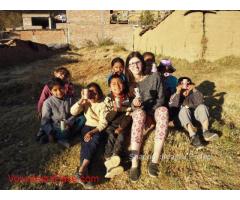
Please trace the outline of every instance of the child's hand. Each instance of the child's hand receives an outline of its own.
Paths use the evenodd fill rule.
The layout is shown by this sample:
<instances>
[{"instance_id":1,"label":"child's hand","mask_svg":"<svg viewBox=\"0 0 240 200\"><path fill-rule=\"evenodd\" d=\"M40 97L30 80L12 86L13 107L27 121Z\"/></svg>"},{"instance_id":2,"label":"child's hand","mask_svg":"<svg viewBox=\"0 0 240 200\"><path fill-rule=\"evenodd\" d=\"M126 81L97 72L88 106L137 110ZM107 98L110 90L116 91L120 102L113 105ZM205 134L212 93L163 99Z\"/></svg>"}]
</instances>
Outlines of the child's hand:
<instances>
[{"instance_id":1,"label":"child's hand","mask_svg":"<svg viewBox=\"0 0 240 200\"><path fill-rule=\"evenodd\" d=\"M87 104L88 102L88 100L87 99L83 99L81 98L78 102L79 105L83 106Z\"/></svg>"},{"instance_id":2,"label":"child's hand","mask_svg":"<svg viewBox=\"0 0 240 200\"><path fill-rule=\"evenodd\" d=\"M136 98L134 99L133 100L133 105L136 107L140 107L141 106L141 102L140 99Z\"/></svg>"},{"instance_id":3,"label":"child's hand","mask_svg":"<svg viewBox=\"0 0 240 200\"><path fill-rule=\"evenodd\" d=\"M190 85L188 85L188 90L190 91L194 89L196 87L192 84Z\"/></svg>"},{"instance_id":4,"label":"child's hand","mask_svg":"<svg viewBox=\"0 0 240 200\"><path fill-rule=\"evenodd\" d=\"M92 134L93 133L89 132L85 134L84 139L85 142L89 142L92 138Z\"/></svg>"},{"instance_id":5,"label":"child's hand","mask_svg":"<svg viewBox=\"0 0 240 200\"><path fill-rule=\"evenodd\" d=\"M123 130L123 128L119 127L115 129L115 134L121 134Z\"/></svg>"},{"instance_id":6,"label":"child's hand","mask_svg":"<svg viewBox=\"0 0 240 200\"><path fill-rule=\"evenodd\" d=\"M179 94L180 94L180 93L182 89L182 85L180 83L176 88L176 93Z\"/></svg>"}]
</instances>

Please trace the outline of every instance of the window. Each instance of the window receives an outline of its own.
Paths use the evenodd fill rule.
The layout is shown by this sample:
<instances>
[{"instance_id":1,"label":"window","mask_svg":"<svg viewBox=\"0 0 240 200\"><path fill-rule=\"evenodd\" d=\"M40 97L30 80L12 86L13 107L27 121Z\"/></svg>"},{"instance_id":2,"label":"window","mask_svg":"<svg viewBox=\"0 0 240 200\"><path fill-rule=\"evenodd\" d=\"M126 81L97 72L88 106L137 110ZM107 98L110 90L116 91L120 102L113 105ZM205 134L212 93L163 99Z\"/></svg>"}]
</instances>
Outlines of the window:
<instances>
[{"instance_id":1,"label":"window","mask_svg":"<svg viewBox=\"0 0 240 200\"><path fill-rule=\"evenodd\" d=\"M32 26L42 26L43 29L45 29L49 28L49 19L46 17L32 17Z\"/></svg>"}]
</instances>

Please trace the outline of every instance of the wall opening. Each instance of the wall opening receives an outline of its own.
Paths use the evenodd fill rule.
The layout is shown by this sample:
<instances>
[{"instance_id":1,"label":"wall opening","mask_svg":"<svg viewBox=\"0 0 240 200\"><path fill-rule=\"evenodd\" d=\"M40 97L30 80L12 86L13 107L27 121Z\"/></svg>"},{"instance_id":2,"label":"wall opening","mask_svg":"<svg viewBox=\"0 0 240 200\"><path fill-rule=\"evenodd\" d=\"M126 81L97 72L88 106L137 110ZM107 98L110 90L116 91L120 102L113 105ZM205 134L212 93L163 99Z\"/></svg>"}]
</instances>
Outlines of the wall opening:
<instances>
[{"instance_id":1,"label":"wall opening","mask_svg":"<svg viewBox=\"0 0 240 200\"><path fill-rule=\"evenodd\" d=\"M45 29L49 28L49 19L46 17L32 17L32 26L42 26L43 29Z\"/></svg>"}]
</instances>

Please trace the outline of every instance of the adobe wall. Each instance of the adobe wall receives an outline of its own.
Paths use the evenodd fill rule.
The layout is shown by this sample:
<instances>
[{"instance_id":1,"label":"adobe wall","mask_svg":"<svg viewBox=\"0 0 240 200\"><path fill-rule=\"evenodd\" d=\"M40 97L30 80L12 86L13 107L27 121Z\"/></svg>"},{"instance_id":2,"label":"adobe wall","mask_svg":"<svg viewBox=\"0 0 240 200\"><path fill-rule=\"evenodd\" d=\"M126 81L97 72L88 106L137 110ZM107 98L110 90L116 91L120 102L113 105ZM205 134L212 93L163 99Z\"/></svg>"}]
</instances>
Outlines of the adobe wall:
<instances>
[{"instance_id":1,"label":"adobe wall","mask_svg":"<svg viewBox=\"0 0 240 200\"><path fill-rule=\"evenodd\" d=\"M43 44L52 44L54 43L59 44L63 44L67 43L67 31L66 31L62 29L60 30L32 30L16 31L12 32L17 35L14 37L22 40L31 40L31 41Z\"/></svg>"},{"instance_id":2,"label":"adobe wall","mask_svg":"<svg viewBox=\"0 0 240 200\"><path fill-rule=\"evenodd\" d=\"M159 25L155 29L147 31L143 36L139 36L139 29L135 31L134 38L134 42L135 50L139 50L143 52L146 51L151 51L157 54L161 54L167 56L169 56L186 59L190 61L196 60L201 58L201 43L203 31L202 26L202 16L203 14L199 12L190 14L186 16L184 16L185 11L175 11L165 20Z\"/></svg>"},{"instance_id":3,"label":"adobe wall","mask_svg":"<svg viewBox=\"0 0 240 200\"><path fill-rule=\"evenodd\" d=\"M112 38L114 42L119 43L124 46L128 49L132 50L133 44L133 29L131 25L125 24L110 24L110 11L103 11L97 10L99 11L67 11L68 27L68 35L70 39L70 43L75 46L79 47L83 46L87 39L96 42L98 38Z\"/></svg>"},{"instance_id":4,"label":"adobe wall","mask_svg":"<svg viewBox=\"0 0 240 200\"><path fill-rule=\"evenodd\" d=\"M205 58L212 61L222 57L231 55L240 56L240 12L238 11L220 11L216 13L218 14L206 14L205 24L207 43L207 47L205 55Z\"/></svg>"},{"instance_id":5,"label":"adobe wall","mask_svg":"<svg viewBox=\"0 0 240 200\"><path fill-rule=\"evenodd\" d=\"M186 59L192 61L203 58L212 61L229 55L240 56L240 11L219 11L215 14L209 13L205 13L205 22L203 22L203 13L199 12L194 12L184 16L185 11L175 11L164 21L154 29L146 32L143 36L139 36L140 29L136 30L134 36L134 42L135 50L146 51L151 51L155 53L173 57ZM206 43L202 43L202 41L204 34L206 39Z\"/></svg>"}]
</instances>

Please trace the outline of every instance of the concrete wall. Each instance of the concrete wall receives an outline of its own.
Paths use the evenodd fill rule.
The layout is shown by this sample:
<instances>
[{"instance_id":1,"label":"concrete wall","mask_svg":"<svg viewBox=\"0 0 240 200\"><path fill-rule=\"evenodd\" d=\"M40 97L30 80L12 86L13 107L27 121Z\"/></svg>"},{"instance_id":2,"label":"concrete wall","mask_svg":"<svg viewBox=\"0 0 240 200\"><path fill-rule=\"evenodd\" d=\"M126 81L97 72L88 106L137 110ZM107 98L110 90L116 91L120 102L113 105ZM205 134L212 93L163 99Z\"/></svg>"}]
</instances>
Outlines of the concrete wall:
<instances>
[{"instance_id":1,"label":"concrete wall","mask_svg":"<svg viewBox=\"0 0 240 200\"><path fill-rule=\"evenodd\" d=\"M43 44L52 44L54 43L59 44L63 44L67 43L67 31L63 30L26 30L22 31L14 31L14 34L18 36L14 37L23 40L31 40L31 41Z\"/></svg>"},{"instance_id":2,"label":"concrete wall","mask_svg":"<svg viewBox=\"0 0 240 200\"><path fill-rule=\"evenodd\" d=\"M143 36L139 36L139 31L141 30L136 30L134 35L134 44L135 50L146 51L151 51L157 54L161 54L163 55L187 59L191 61L201 58L201 41L203 32L202 25L202 13L193 13L189 15L184 16L185 11L175 11L165 20L159 25L155 29L147 31Z\"/></svg>"},{"instance_id":3,"label":"concrete wall","mask_svg":"<svg viewBox=\"0 0 240 200\"><path fill-rule=\"evenodd\" d=\"M97 38L107 38L105 37L111 38L117 43L124 45L128 49L132 50L133 42L133 29L131 25L125 24L110 24L110 11L101 11L67 11L68 29L68 36L72 45L79 47L83 46L86 40L91 40L95 42L97 41Z\"/></svg>"},{"instance_id":4,"label":"concrete wall","mask_svg":"<svg viewBox=\"0 0 240 200\"><path fill-rule=\"evenodd\" d=\"M205 55L205 58L209 60L214 60L219 58L222 57L230 55L240 56L240 12L238 11L221 11L216 14L217 15L211 14L206 14L205 24L206 30L207 43L207 47Z\"/></svg>"},{"instance_id":5,"label":"concrete wall","mask_svg":"<svg viewBox=\"0 0 240 200\"><path fill-rule=\"evenodd\" d=\"M135 50L146 51L151 51L155 53L173 57L186 59L192 61L202 58L212 61L228 55L240 56L240 11L219 11L215 14L209 13L205 13L205 23L203 23L203 13L199 12L194 12L184 16L185 11L175 11L164 21L155 28L155 29L147 31L143 36L139 36L139 30L136 30L134 36L134 42ZM202 45L202 40L205 30L206 43Z\"/></svg>"}]
</instances>

